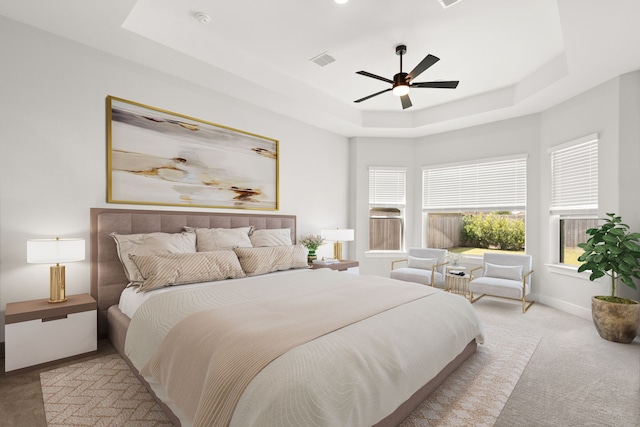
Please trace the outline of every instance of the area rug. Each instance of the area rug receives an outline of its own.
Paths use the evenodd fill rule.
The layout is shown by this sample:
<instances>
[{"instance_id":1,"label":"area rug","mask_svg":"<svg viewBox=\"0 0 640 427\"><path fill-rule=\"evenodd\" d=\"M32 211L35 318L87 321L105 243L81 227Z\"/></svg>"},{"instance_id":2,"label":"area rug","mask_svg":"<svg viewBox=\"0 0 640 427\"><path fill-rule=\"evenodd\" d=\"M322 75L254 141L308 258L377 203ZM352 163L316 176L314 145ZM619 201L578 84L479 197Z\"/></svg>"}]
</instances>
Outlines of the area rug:
<instances>
[{"instance_id":1,"label":"area rug","mask_svg":"<svg viewBox=\"0 0 640 427\"><path fill-rule=\"evenodd\" d=\"M402 423L400 427L455 426L492 426L500 413L537 346L540 338L535 336L527 336L499 327L485 324L486 342L427 399ZM171 425L151 396L130 371L128 366L118 355L114 354L41 373L41 379L47 423L51 427L96 426L136 426L155 427Z\"/></svg>"}]
</instances>

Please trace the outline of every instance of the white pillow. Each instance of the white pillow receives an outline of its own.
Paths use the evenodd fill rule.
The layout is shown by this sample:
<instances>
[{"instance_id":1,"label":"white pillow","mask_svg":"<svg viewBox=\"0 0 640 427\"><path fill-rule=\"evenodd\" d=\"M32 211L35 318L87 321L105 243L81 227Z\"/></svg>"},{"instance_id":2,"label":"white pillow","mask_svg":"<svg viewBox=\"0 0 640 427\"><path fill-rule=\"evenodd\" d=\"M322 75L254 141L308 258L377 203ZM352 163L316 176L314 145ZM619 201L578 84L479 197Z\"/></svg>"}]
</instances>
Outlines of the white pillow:
<instances>
[{"instance_id":1,"label":"white pillow","mask_svg":"<svg viewBox=\"0 0 640 427\"><path fill-rule=\"evenodd\" d=\"M291 230L287 228L288 229L254 229L249 236L253 247L291 246L292 245Z\"/></svg>"},{"instance_id":2,"label":"white pillow","mask_svg":"<svg viewBox=\"0 0 640 427\"><path fill-rule=\"evenodd\" d=\"M520 281L522 280L523 272L523 265L513 266L506 266L493 264L489 263L485 263L484 272L484 277L489 277Z\"/></svg>"},{"instance_id":3,"label":"white pillow","mask_svg":"<svg viewBox=\"0 0 640 427\"><path fill-rule=\"evenodd\" d=\"M110 236L115 240L118 254L126 275L132 285L137 285L144 280L138 269L131 259L129 255L138 255L143 256L158 255L172 253L192 253L196 252L196 237L195 233L186 231L181 233L167 233L159 232L135 234L125 234L111 233Z\"/></svg>"},{"instance_id":4,"label":"white pillow","mask_svg":"<svg viewBox=\"0 0 640 427\"><path fill-rule=\"evenodd\" d=\"M436 258L423 258L408 256L408 268L415 268L428 270L432 268L437 263L438 259Z\"/></svg>"},{"instance_id":5,"label":"white pillow","mask_svg":"<svg viewBox=\"0 0 640 427\"><path fill-rule=\"evenodd\" d=\"M244 227L228 229L222 228L198 228L184 227L188 231L195 231L196 237L196 247L198 252L232 249L236 247L251 247L252 245L248 235L253 227Z\"/></svg>"}]
</instances>

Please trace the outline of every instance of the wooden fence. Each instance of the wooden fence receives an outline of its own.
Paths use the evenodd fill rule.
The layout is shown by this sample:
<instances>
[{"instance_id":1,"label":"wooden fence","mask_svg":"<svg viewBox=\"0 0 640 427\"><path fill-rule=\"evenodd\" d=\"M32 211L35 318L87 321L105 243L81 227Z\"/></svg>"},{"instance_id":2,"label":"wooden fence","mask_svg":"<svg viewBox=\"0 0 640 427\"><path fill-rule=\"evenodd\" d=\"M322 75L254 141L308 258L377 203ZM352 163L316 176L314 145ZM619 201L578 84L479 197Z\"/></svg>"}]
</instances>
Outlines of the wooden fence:
<instances>
[{"instance_id":1,"label":"wooden fence","mask_svg":"<svg viewBox=\"0 0 640 427\"><path fill-rule=\"evenodd\" d=\"M561 220L561 225L563 233L563 243L564 247L577 247L578 243L585 243L589 236L586 234L586 230L590 228L595 228L600 225L600 221L597 219L569 219L567 220Z\"/></svg>"}]
</instances>

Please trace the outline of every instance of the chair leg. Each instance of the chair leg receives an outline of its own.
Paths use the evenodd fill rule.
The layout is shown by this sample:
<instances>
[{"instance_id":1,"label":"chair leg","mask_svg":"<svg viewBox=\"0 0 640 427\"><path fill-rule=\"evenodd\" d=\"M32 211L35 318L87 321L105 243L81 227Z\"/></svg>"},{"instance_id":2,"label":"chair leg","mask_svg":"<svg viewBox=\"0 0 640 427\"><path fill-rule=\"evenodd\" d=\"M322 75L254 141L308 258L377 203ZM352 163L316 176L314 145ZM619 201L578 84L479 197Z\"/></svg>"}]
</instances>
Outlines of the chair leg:
<instances>
[{"instance_id":1,"label":"chair leg","mask_svg":"<svg viewBox=\"0 0 640 427\"><path fill-rule=\"evenodd\" d=\"M526 301L525 297L523 297L522 300L522 313L524 314L534 303L534 301Z\"/></svg>"},{"instance_id":2,"label":"chair leg","mask_svg":"<svg viewBox=\"0 0 640 427\"><path fill-rule=\"evenodd\" d=\"M485 296L485 294L482 294L474 299L473 297L473 293L470 293L470 301L472 304Z\"/></svg>"}]
</instances>

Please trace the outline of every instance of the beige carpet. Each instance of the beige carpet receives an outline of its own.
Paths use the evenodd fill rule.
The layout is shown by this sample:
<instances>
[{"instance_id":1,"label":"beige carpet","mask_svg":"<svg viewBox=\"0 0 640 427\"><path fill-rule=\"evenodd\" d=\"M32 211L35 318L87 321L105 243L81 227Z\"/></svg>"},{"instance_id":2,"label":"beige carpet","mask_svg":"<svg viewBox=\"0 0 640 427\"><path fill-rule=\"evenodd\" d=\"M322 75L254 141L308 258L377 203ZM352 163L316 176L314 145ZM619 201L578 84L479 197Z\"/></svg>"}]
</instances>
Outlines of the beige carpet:
<instances>
[{"instance_id":1,"label":"beige carpet","mask_svg":"<svg viewBox=\"0 0 640 427\"><path fill-rule=\"evenodd\" d=\"M486 343L440 386L438 390L417 408L408 419L403 422L402 427L451 426L492 426L495 422L538 344L540 338L533 336L521 336L511 331L485 324ZM133 375L124 361L118 355L112 355L41 373L41 378L47 422L49 427L66 426L169 426L169 423L146 390Z\"/></svg>"}]
</instances>

